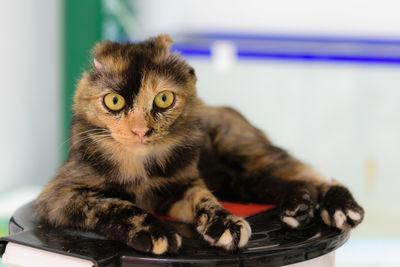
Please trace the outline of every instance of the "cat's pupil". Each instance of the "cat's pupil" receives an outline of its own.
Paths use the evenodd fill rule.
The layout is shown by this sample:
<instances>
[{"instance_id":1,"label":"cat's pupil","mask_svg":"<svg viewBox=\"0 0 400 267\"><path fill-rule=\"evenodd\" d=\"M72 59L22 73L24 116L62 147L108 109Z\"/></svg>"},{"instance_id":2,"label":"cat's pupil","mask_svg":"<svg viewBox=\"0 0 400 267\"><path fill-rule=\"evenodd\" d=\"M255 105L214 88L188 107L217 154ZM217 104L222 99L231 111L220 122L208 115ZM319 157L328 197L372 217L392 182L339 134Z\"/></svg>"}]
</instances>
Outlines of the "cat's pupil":
<instances>
[{"instance_id":1,"label":"cat's pupil","mask_svg":"<svg viewBox=\"0 0 400 267\"><path fill-rule=\"evenodd\" d=\"M113 103L114 105L117 104L118 100L118 98L119 97L115 96L113 98Z\"/></svg>"},{"instance_id":2,"label":"cat's pupil","mask_svg":"<svg viewBox=\"0 0 400 267\"><path fill-rule=\"evenodd\" d=\"M165 102L167 98L165 94L163 94L162 97L162 101Z\"/></svg>"}]
</instances>

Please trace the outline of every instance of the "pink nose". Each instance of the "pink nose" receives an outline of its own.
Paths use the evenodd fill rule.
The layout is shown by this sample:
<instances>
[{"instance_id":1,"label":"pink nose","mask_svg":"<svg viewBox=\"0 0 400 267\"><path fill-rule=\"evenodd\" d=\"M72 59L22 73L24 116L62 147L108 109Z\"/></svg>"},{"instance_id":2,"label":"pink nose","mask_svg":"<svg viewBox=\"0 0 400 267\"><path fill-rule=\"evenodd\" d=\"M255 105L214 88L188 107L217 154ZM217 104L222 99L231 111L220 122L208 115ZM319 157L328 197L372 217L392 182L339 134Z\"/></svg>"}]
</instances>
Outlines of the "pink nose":
<instances>
[{"instance_id":1,"label":"pink nose","mask_svg":"<svg viewBox=\"0 0 400 267\"><path fill-rule=\"evenodd\" d=\"M139 138L141 142L142 144L143 142L143 140L146 135L148 135L149 131L149 129L142 130L136 129L131 131L134 133L133 134L139 137Z\"/></svg>"}]
</instances>

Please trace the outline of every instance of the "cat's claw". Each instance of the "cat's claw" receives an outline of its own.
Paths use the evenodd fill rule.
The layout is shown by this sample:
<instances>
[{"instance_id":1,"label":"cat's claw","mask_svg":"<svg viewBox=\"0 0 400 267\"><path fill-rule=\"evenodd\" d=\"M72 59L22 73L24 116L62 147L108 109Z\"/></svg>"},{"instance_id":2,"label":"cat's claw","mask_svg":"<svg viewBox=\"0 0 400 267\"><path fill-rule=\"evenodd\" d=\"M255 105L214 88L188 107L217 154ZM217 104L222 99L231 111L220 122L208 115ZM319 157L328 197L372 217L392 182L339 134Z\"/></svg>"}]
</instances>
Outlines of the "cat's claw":
<instances>
[{"instance_id":1,"label":"cat's claw","mask_svg":"<svg viewBox=\"0 0 400 267\"><path fill-rule=\"evenodd\" d=\"M220 214L217 213L212 215L204 213L199 216L196 225L198 231L209 244L229 250L234 250L238 248L242 247L246 245L251 234L251 230L250 226L243 218L224 212Z\"/></svg>"},{"instance_id":2,"label":"cat's claw","mask_svg":"<svg viewBox=\"0 0 400 267\"><path fill-rule=\"evenodd\" d=\"M348 230L356 226L362 222L364 216L364 212L363 208L359 206L352 196L350 192L345 188L341 186L332 186L326 194L322 205L321 216L324 223L330 226L338 228L344 230Z\"/></svg>"},{"instance_id":3,"label":"cat's claw","mask_svg":"<svg viewBox=\"0 0 400 267\"><path fill-rule=\"evenodd\" d=\"M314 204L311 199L310 195L306 193L302 193L301 195L292 197L288 199L282 204L281 211L281 221L287 225L291 228L297 228L301 226L305 225L313 218L314 214Z\"/></svg>"}]
</instances>

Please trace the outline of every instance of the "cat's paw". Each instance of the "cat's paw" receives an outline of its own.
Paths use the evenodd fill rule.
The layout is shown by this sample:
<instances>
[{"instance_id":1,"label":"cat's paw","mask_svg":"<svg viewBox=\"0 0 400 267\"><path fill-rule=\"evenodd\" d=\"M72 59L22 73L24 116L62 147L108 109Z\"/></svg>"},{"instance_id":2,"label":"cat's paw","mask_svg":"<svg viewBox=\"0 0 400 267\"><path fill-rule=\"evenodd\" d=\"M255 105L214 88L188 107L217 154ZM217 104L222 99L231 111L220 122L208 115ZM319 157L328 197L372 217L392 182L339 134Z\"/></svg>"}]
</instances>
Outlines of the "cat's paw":
<instances>
[{"instance_id":1,"label":"cat's paw","mask_svg":"<svg viewBox=\"0 0 400 267\"><path fill-rule=\"evenodd\" d=\"M128 245L139 251L144 252L150 253L158 255L166 253L174 253L178 251L182 243L182 239L173 226L163 222L151 215L148 215L146 219L138 226L136 221L136 227L129 232L129 240Z\"/></svg>"},{"instance_id":2,"label":"cat's paw","mask_svg":"<svg viewBox=\"0 0 400 267\"><path fill-rule=\"evenodd\" d=\"M198 214L196 220L195 226L198 231L209 244L229 250L234 250L238 248L242 247L246 245L251 234L251 230L250 226L243 218L230 214L224 210L219 210L211 213L207 212Z\"/></svg>"},{"instance_id":3,"label":"cat's paw","mask_svg":"<svg viewBox=\"0 0 400 267\"><path fill-rule=\"evenodd\" d=\"M325 196L322 204L321 215L322 219L327 225L335 227L340 229L347 230L353 228L362 222L364 215L364 211L362 207L356 202L351 194L347 188L340 186L332 186L328 191Z\"/></svg>"},{"instance_id":4,"label":"cat's paw","mask_svg":"<svg viewBox=\"0 0 400 267\"><path fill-rule=\"evenodd\" d=\"M315 204L310 194L306 192L298 192L298 194L293 195L289 195L281 205L281 221L287 225L292 228L297 228L308 224L314 215Z\"/></svg>"}]
</instances>

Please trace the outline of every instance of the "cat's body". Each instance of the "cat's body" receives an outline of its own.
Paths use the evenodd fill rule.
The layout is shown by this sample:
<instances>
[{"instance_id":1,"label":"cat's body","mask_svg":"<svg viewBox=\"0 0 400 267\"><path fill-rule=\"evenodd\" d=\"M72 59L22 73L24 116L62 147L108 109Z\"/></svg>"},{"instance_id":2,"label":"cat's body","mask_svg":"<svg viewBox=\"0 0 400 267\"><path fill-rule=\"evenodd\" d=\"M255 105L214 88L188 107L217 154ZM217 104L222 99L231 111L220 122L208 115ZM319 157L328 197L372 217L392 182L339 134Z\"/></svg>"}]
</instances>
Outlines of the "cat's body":
<instances>
[{"instance_id":1,"label":"cat's body","mask_svg":"<svg viewBox=\"0 0 400 267\"><path fill-rule=\"evenodd\" d=\"M321 206L321 216L326 224L343 229L351 228L361 222L364 212L344 186L330 184L308 167L271 143L263 133L249 124L239 113L229 108L207 106L197 99L195 85L196 79L193 69L176 55L169 52L170 37L161 35L148 41L134 44L105 42L97 45L93 52L94 66L90 73L84 73L75 95L74 115L71 128L70 155L55 177L45 188L35 203L36 214L43 221L59 226L76 227L99 232L111 239L120 240L138 250L158 254L177 251L181 245L181 238L173 227L162 222L151 213L165 214L193 224L206 241L229 250L244 246L251 234L250 226L244 219L230 214L218 203L217 199L279 204L282 212L281 220L294 229L307 223L315 214L317 204Z\"/></svg>"}]
</instances>

